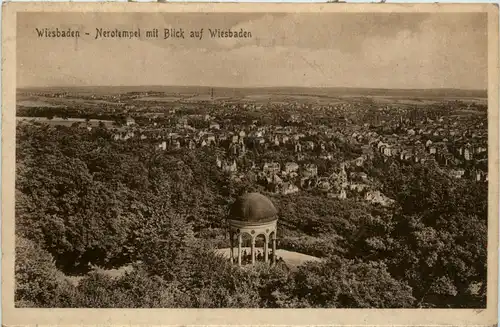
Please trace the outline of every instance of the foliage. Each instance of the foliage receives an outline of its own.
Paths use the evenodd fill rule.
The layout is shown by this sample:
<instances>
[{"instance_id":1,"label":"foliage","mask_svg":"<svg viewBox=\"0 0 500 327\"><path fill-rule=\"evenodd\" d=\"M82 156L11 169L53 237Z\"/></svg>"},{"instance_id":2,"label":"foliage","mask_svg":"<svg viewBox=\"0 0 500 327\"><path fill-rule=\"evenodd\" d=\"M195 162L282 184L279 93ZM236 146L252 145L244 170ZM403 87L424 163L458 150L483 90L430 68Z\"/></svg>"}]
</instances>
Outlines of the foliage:
<instances>
[{"instance_id":1,"label":"foliage","mask_svg":"<svg viewBox=\"0 0 500 327\"><path fill-rule=\"evenodd\" d=\"M56 268L53 257L38 245L22 236L16 236L16 243L15 274L15 301L16 307L51 307L58 306L58 303L63 302L74 296L72 286L65 278L63 274Z\"/></svg>"},{"instance_id":2,"label":"foliage","mask_svg":"<svg viewBox=\"0 0 500 327\"><path fill-rule=\"evenodd\" d=\"M79 292L74 307L93 308L167 308L176 306L174 299L175 290L159 277L149 275L139 267L119 278L115 278L96 272L91 273L79 282L78 289Z\"/></svg>"},{"instance_id":3,"label":"foliage","mask_svg":"<svg viewBox=\"0 0 500 327\"><path fill-rule=\"evenodd\" d=\"M230 179L215 166L216 152L210 149L159 151L154 142L130 140L126 142L112 141L112 133L103 126L92 129L73 127L18 124L17 129L16 176L16 303L21 306L140 307L402 307L484 307L486 296L487 192L484 184L463 180L453 180L434 164L405 164L377 157L366 163L369 176L381 185L381 192L396 200L394 208L385 208L352 199L342 200L304 193L283 196L269 195L280 210L278 239L279 247L324 258L323 262L311 263L293 272L278 266L239 270L211 250L217 246L227 246L227 239L222 238L228 206L238 194L255 189L263 191L251 176L240 181ZM111 277L91 270L92 266L114 268L137 263L136 270L121 277ZM341 159L358 155L356 147L340 142L336 149ZM293 150L281 153L271 150L264 158L283 162L293 159ZM68 283L62 274L85 276L76 287ZM238 166L251 164L242 159L238 161Z\"/></svg>"},{"instance_id":4,"label":"foliage","mask_svg":"<svg viewBox=\"0 0 500 327\"><path fill-rule=\"evenodd\" d=\"M297 286L294 292L298 298L303 299L309 303L311 307L361 308L400 308L411 307L414 301L410 287L404 283L396 280L390 275L383 263L370 261L363 262L345 259L338 257L331 257L326 262L316 263L309 263L299 269L295 282Z\"/></svg>"},{"instance_id":5,"label":"foliage","mask_svg":"<svg viewBox=\"0 0 500 327\"><path fill-rule=\"evenodd\" d=\"M440 306L466 307L472 303L485 305L485 296L471 291L474 284L482 284L484 293L486 287L487 237L487 189L482 185L465 181L452 180L436 167L431 165L419 165L406 167L392 167L387 175L386 184L387 191L392 190L400 206L393 218L395 226L392 232L393 245L387 260L392 274L407 281L414 288L414 295L422 306Z\"/></svg>"}]
</instances>

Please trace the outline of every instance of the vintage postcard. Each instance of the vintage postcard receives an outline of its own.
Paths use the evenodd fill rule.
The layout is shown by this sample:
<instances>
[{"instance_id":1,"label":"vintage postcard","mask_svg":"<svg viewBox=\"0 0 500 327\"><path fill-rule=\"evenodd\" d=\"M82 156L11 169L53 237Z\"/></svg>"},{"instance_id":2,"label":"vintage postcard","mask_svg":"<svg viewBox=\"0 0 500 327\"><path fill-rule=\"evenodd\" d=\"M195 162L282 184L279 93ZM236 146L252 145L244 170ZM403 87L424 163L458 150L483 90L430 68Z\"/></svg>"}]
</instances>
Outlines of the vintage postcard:
<instances>
[{"instance_id":1,"label":"vintage postcard","mask_svg":"<svg viewBox=\"0 0 500 327\"><path fill-rule=\"evenodd\" d=\"M498 5L376 4L136 4L12 3L4 5L2 27L3 66L2 115L2 312L4 325L327 325L484 326L497 324L498 224Z\"/></svg>"}]
</instances>

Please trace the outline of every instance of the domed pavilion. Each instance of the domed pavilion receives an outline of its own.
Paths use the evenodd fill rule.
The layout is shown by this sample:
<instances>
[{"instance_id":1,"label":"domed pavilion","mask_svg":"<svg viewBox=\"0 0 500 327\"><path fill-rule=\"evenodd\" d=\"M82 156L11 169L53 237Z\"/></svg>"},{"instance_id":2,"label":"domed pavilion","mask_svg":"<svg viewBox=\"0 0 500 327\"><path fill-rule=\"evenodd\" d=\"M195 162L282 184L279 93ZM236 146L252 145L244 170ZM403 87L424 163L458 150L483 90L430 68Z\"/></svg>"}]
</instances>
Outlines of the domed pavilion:
<instances>
[{"instance_id":1,"label":"domed pavilion","mask_svg":"<svg viewBox=\"0 0 500 327\"><path fill-rule=\"evenodd\" d=\"M269 198L259 193L247 193L235 199L237 200L231 205L227 221L229 229L230 241L230 260L234 264L234 248L236 239L238 244L237 259L238 265L242 266L242 244L244 234L250 235L251 241L251 264L255 264L256 249L255 244L258 236L264 236L264 246L263 251L264 261L268 263L269 257L269 253L268 246L271 239L272 241L272 251L271 260L274 264L276 260L276 245L277 217L278 211Z\"/></svg>"}]
</instances>

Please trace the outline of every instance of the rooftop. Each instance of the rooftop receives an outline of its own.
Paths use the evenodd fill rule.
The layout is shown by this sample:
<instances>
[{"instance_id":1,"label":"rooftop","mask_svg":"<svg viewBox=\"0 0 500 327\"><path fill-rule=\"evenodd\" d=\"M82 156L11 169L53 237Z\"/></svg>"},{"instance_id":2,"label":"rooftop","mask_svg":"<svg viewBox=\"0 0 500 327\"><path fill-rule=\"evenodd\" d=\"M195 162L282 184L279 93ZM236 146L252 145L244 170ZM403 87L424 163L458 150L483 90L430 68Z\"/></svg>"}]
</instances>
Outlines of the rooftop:
<instances>
[{"instance_id":1,"label":"rooftop","mask_svg":"<svg viewBox=\"0 0 500 327\"><path fill-rule=\"evenodd\" d=\"M231 205L229 212L229 219L252 222L268 222L277 219L278 210L275 207L271 200L267 197L259 193L247 193L235 199L237 200Z\"/></svg>"}]
</instances>

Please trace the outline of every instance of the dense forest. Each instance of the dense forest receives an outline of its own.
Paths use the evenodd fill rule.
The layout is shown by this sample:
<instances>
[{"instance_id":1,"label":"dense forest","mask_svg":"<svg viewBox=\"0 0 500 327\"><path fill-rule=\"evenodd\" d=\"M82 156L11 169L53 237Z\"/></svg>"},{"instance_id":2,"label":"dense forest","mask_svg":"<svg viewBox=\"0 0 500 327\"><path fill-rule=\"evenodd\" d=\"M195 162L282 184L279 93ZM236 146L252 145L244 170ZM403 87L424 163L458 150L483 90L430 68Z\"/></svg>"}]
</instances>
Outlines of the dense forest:
<instances>
[{"instance_id":1,"label":"dense forest","mask_svg":"<svg viewBox=\"0 0 500 327\"><path fill-rule=\"evenodd\" d=\"M367 163L369 176L379 181L383 192L396 201L393 207L387 208L350 198L341 200L303 192L291 195L268 195L259 185L231 180L215 167L216 153L209 148L190 150L159 151L155 145L139 141L116 142L104 125L90 131L81 128L35 124L17 124L16 173L16 305L22 307L251 307L286 308L290 307L385 308L412 307L440 308L486 307L487 186L483 183L451 179L433 164L405 164L376 157ZM307 263L292 271L283 265L259 265L253 269L239 269L213 250L229 245L224 226L228 206L239 194L255 189L269 196L280 211L278 247L320 257L321 261ZM134 268L120 277L111 277L93 268L118 268L129 264ZM83 276L78 285L71 284L67 276Z\"/></svg>"}]
</instances>

